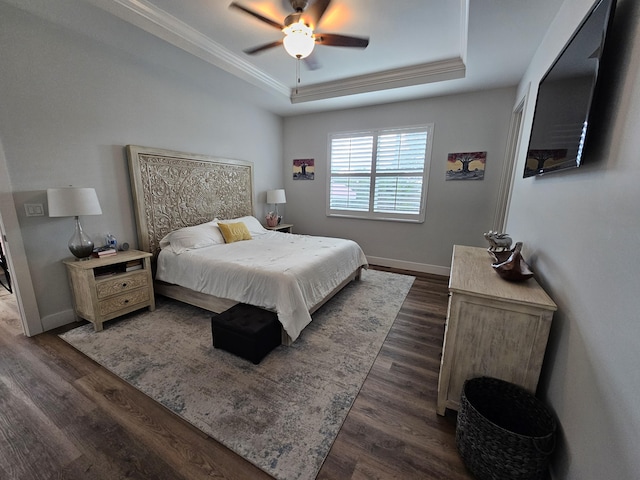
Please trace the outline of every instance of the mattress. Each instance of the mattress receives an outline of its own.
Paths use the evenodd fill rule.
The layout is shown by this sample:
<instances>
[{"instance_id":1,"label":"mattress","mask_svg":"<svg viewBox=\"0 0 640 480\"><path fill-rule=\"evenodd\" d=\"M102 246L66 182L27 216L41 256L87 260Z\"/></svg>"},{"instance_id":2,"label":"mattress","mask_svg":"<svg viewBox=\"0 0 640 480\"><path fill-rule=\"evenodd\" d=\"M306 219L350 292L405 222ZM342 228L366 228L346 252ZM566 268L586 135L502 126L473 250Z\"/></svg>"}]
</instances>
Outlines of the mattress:
<instances>
[{"instance_id":1,"label":"mattress","mask_svg":"<svg viewBox=\"0 0 640 480\"><path fill-rule=\"evenodd\" d=\"M360 267L367 266L367 260L360 246L354 241L336 238L292 234L268 231L249 240L219 244L175 254L171 249L162 249L158 257L156 279L203 293L252 305L275 311L280 322L292 341L298 337L303 328L311 322L309 310L324 299Z\"/></svg>"}]
</instances>

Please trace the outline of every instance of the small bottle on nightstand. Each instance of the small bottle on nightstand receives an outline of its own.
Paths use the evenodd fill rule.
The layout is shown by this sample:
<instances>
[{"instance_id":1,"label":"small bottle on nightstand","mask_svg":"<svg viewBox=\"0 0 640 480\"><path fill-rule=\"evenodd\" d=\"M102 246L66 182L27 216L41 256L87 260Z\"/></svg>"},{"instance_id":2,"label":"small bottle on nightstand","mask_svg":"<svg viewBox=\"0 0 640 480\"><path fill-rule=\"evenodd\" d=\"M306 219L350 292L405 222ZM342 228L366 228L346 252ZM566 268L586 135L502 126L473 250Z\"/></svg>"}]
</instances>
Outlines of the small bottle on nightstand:
<instances>
[{"instance_id":1,"label":"small bottle on nightstand","mask_svg":"<svg viewBox=\"0 0 640 480\"><path fill-rule=\"evenodd\" d=\"M116 250L117 250L117 241L115 237L115 236L110 233L107 233L105 239L105 245Z\"/></svg>"}]
</instances>

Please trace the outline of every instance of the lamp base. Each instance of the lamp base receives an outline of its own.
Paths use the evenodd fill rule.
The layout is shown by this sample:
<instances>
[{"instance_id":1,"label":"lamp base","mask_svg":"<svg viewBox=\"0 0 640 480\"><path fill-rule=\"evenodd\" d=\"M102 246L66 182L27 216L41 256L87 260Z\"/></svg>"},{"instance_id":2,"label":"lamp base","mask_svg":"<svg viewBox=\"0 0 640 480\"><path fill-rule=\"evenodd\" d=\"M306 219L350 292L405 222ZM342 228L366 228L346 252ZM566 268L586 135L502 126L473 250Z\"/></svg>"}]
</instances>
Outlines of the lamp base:
<instances>
[{"instance_id":1,"label":"lamp base","mask_svg":"<svg viewBox=\"0 0 640 480\"><path fill-rule=\"evenodd\" d=\"M280 224L282 220L282 216L279 215L278 208L278 204L275 204L276 208L277 225L279 225Z\"/></svg>"},{"instance_id":2,"label":"lamp base","mask_svg":"<svg viewBox=\"0 0 640 480\"><path fill-rule=\"evenodd\" d=\"M90 237L86 235L82 229L78 216L75 217L76 223L75 230L68 244L69 249L74 256L79 260L86 260L90 258L94 248L94 244Z\"/></svg>"}]
</instances>

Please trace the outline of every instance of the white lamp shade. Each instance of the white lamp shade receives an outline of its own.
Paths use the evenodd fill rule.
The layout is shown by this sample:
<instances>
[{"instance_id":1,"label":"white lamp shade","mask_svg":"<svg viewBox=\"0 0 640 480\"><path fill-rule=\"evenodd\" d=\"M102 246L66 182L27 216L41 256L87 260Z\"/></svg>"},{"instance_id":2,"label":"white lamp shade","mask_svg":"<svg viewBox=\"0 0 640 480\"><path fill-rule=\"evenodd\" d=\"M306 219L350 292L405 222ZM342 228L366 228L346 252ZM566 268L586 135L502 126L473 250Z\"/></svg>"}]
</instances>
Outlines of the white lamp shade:
<instances>
[{"instance_id":1,"label":"white lamp shade","mask_svg":"<svg viewBox=\"0 0 640 480\"><path fill-rule=\"evenodd\" d=\"M277 189L275 190L271 190L267 191L267 204L285 204L286 200L285 189Z\"/></svg>"},{"instance_id":2,"label":"white lamp shade","mask_svg":"<svg viewBox=\"0 0 640 480\"><path fill-rule=\"evenodd\" d=\"M301 21L293 24L283 29L285 36L283 40L283 44L286 51L294 58L305 58L311 54L315 45L315 40L313 36L313 31Z\"/></svg>"},{"instance_id":3,"label":"white lamp shade","mask_svg":"<svg viewBox=\"0 0 640 480\"><path fill-rule=\"evenodd\" d=\"M64 188L57 188L47 189L47 196L49 217L63 217L87 215L100 215L102 212L95 189L90 188L66 187Z\"/></svg>"}]
</instances>

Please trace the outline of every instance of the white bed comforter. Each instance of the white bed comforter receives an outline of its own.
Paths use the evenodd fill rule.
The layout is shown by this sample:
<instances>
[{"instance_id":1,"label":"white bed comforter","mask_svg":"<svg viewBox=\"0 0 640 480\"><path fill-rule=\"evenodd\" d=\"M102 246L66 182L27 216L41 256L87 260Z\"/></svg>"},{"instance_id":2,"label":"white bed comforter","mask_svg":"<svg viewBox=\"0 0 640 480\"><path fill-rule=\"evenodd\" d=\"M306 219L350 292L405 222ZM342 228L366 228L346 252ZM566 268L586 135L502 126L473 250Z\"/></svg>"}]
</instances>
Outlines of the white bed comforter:
<instances>
[{"instance_id":1,"label":"white bed comforter","mask_svg":"<svg viewBox=\"0 0 640 480\"><path fill-rule=\"evenodd\" d=\"M323 299L360 266L367 266L366 257L358 244L350 240L272 232L268 232L248 240L191 250L177 255L169 249L163 249L158 256L156 279L188 288L192 290L276 311L280 322L292 341L298 337L303 328L311 322L309 310Z\"/></svg>"}]
</instances>

